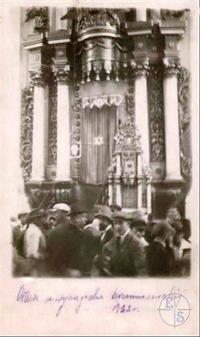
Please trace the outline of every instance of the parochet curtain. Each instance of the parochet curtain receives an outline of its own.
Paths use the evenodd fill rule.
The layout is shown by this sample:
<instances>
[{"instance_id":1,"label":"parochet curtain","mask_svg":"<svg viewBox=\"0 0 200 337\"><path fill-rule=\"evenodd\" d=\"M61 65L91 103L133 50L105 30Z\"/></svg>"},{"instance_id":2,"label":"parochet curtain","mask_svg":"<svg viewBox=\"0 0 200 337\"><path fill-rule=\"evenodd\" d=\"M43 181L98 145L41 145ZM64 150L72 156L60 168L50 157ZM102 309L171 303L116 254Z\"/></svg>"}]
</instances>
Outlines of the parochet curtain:
<instances>
[{"instance_id":1,"label":"parochet curtain","mask_svg":"<svg viewBox=\"0 0 200 337\"><path fill-rule=\"evenodd\" d=\"M117 119L115 106L107 107L109 106L104 106L100 109L94 106L91 110L87 107L83 110L82 117L82 145L81 168L80 173L82 181L89 184L103 184L106 182L107 174L107 170L112 160L113 149L114 143L114 137L116 133L116 123Z\"/></svg>"}]
</instances>

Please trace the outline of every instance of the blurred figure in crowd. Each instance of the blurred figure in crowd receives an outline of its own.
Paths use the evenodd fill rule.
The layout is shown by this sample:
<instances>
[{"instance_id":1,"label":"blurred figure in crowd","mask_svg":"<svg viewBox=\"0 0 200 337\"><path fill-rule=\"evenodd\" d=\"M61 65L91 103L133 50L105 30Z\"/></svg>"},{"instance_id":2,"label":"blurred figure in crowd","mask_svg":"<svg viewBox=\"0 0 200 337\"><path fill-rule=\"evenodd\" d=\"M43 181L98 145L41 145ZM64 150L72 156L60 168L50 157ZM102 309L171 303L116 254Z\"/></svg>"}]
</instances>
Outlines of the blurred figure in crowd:
<instances>
[{"instance_id":1,"label":"blurred figure in crowd","mask_svg":"<svg viewBox=\"0 0 200 337\"><path fill-rule=\"evenodd\" d=\"M75 203L71 205L71 210L70 217L71 223L75 225L81 229L82 229L87 225L88 219L88 212L86 208L80 204L79 203Z\"/></svg>"},{"instance_id":2,"label":"blurred figure in crowd","mask_svg":"<svg viewBox=\"0 0 200 337\"><path fill-rule=\"evenodd\" d=\"M113 235L112 222L112 213L109 207L107 206L102 206L102 207L98 209L98 212L99 213L95 214L93 222L85 227L84 230L83 256L84 269L86 273L90 274L92 268L93 262L94 257L98 254L100 254L101 248L104 243L111 239L112 235Z\"/></svg>"},{"instance_id":3,"label":"blurred figure in crowd","mask_svg":"<svg viewBox=\"0 0 200 337\"><path fill-rule=\"evenodd\" d=\"M48 264L51 272L54 276L59 275L70 275L70 269L74 269L77 271L76 275L78 275L81 268L81 249L83 237L83 232L76 224L71 222L69 218L70 208L67 204L60 203L55 205L50 212L54 214L55 223L55 227L49 231L47 241Z\"/></svg>"},{"instance_id":4,"label":"blurred figure in crowd","mask_svg":"<svg viewBox=\"0 0 200 337\"><path fill-rule=\"evenodd\" d=\"M120 208L122 207L116 204L112 204L111 203L110 208L112 212L119 211L121 211L122 208Z\"/></svg>"},{"instance_id":5,"label":"blurred figure in crowd","mask_svg":"<svg viewBox=\"0 0 200 337\"><path fill-rule=\"evenodd\" d=\"M170 270L173 252L170 246L167 242L171 242L174 235L175 231L169 224L166 220L161 220L154 224L153 234L152 232L154 238L147 249L147 264L148 272L150 276L170 276Z\"/></svg>"},{"instance_id":6,"label":"blurred figure in crowd","mask_svg":"<svg viewBox=\"0 0 200 337\"><path fill-rule=\"evenodd\" d=\"M145 237L145 233L147 225L146 223L146 219L141 212L137 211L132 213L132 218L130 226L131 229L133 234L137 237L141 244L144 248L145 249L150 244L146 241Z\"/></svg>"},{"instance_id":7,"label":"blurred figure in crowd","mask_svg":"<svg viewBox=\"0 0 200 337\"><path fill-rule=\"evenodd\" d=\"M46 242L45 237L43 231L43 225L45 221L45 212L42 210L37 209L33 209L27 216L25 221L28 226L24 235L24 256L27 258L41 259L44 258L45 253L46 249Z\"/></svg>"},{"instance_id":8,"label":"blurred figure in crowd","mask_svg":"<svg viewBox=\"0 0 200 337\"><path fill-rule=\"evenodd\" d=\"M184 220L178 222L178 221L174 222L174 227L176 231L173 240L173 248L174 252L175 260L174 268L172 268L172 272L174 276L188 276L190 273L191 248L191 243L187 240L185 238L189 232L188 223L185 218Z\"/></svg>"},{"instance_id":9,"label":"blurred figure in crowd","mask_svg":"<svg viewBox=\"0 0 200 337\"><path fill-rule=\"evenodd\" d=\"M27 228L24 235L24 256L27 260L27 261L30 266L32 276L40 276L43 272L45 266L46 252L46 240L44 232L44 226L46 215L44 210L34 209L26 216L25 223L27 224Z\"/></svg>"}]
</instances>

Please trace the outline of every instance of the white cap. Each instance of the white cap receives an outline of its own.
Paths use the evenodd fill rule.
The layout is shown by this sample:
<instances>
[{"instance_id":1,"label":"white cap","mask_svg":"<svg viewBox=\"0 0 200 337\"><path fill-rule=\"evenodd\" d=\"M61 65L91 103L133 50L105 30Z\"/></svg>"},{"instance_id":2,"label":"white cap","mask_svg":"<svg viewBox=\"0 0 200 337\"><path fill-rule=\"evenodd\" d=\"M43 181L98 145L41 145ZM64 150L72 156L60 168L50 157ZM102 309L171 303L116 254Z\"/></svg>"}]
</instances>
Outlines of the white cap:
<instances>
[{"instance_id":1,"label":"white cap","mask_svg":"<svg viewBox=\"0 0 200 337\"><path fill-rule=\"evenodd\" d=\"M69 214L71 210L70 206L64 203L59 203L55 204L51 210L51 212L56 212L54 211L61 210L67 212Z\"/></svg>"}]
</instances>

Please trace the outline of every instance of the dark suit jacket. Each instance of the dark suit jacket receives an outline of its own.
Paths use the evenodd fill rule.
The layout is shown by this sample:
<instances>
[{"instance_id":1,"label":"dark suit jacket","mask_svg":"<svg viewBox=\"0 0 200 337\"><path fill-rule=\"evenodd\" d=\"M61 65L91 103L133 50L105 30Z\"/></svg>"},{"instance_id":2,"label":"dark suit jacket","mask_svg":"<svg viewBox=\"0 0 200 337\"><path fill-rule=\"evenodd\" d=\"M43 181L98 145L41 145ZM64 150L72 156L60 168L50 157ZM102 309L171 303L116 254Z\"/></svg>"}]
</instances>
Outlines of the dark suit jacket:
<instances>
[{"instance_id":1,"label":"dark suit jacket","mask_svg":"<svg viewBox=\"0 0 200 337\"><path fill-rule=\"evenodd\" d=\"M102 270L109 275L118 276L134 276L145 275L146 272L145 267L145 252L143 247L138 239L130 232L128 232L124 239L121 243L118 242L118 238L115 236L108 242L104 246L102 250L102 259L101 257Z\"/></svg>"},{"instance_id":2,"label":"dark suit jacket","mask_svg":"<svg viewBox=\"0 0 200 337\"><path fill-rule=\"evenodd\" d=\"M153 241L149 246L147 249L147 264L148 272L150 276L169 276L170 272L170 267L172 255L171 256L172 253L169 248L165 248L162 244L156 241Z\"/></svg>"},{"instance_id":3,"label":"dark suit jacket","mask_svg":"<svg viewBox=\"0 0 200 337\"><path fill-rule=\"evenodd\" d=\"M83 238L83 234L81 230L77 227L71 223L65 224L60 224L50 231L47 237L47 250L49 265L55 270L61 272L67 268L80 269L81 267L81 247Z\"/></svg>"}]
</instances>

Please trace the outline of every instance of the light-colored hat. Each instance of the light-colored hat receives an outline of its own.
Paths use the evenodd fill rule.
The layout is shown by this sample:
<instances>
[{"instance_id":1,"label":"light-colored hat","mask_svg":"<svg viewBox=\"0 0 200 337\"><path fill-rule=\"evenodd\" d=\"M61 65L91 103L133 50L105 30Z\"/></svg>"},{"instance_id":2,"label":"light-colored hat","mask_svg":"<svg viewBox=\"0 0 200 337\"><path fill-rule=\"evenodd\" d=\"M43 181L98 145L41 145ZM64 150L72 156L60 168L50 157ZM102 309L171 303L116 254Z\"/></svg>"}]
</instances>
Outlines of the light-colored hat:
<instances>
[{"instance_id":1,"label":"light-colored hat","mask_svg":"<svg viewBox=\"0 0 200 337\"><path fill-rule=\"evenodd\" d=\"M123 211L115 211L112 216L113 219L121 219L128 220L132 220L132 215L131 213L127 213Z\"/></svg>"},{"instance_id":2,"label":"light-colored hat","mask_svg":"<svg viewBox=\"0 0 200 337\"><path fill-rule=\"evenodd\" d=\"M70 206L65 203L59 203L55 204L51 210L50 209L51 213L58 211L56 210L60 210L64 211L69 214L71 209Z\"/></svg>"}]
</instances>

